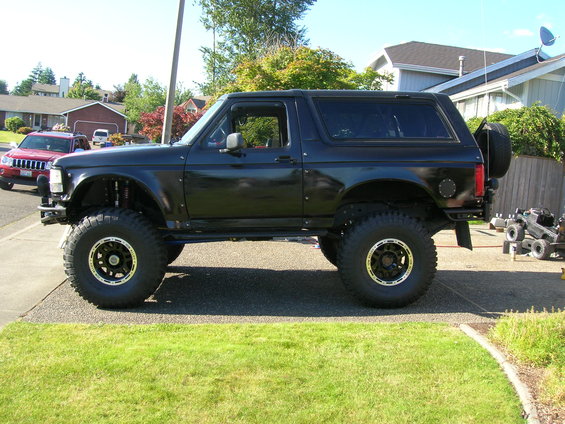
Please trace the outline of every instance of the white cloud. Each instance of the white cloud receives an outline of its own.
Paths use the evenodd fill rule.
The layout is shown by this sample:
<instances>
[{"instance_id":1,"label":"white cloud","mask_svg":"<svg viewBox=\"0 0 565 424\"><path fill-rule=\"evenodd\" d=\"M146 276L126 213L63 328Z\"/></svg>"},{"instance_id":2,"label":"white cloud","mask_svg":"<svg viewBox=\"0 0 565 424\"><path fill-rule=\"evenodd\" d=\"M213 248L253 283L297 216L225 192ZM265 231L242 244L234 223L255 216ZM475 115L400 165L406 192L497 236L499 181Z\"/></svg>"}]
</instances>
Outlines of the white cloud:
<instances>
[{"instance_id":1,"label":"white cloud","mask_svg":"<svg viewBox=\"0 0 565 424\"><path fill-rule=\"evenodd\" d=\"M510 34L515 37L530 37L534 35L534 34L531 30L527 29L515 29L511 31Z\"/></svg>"}]
</instances>

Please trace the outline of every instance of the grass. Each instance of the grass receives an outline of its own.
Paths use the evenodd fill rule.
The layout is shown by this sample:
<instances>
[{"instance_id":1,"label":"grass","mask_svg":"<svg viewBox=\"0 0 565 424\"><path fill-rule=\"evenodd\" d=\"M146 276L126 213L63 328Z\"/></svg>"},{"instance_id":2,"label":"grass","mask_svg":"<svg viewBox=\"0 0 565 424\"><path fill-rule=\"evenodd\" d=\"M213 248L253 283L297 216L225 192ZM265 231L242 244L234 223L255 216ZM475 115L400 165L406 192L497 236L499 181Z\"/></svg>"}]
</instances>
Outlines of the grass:
<instances>
[{"instance_id":1,"label":"grass","mask_svg":"<svg viewBox=\"0 0 565 424\"><path fill-rule=\"evenodd\" d=\"M496 326L491 330L490 337L493 341L502 345L521 362L545 368L545 378L541 385L541 400L558 406L565 407L565 311L549 312L536 312L532 310L525 313L511 313L498 320Z\"/></svg>"},{"instance_id":2,"label":"grass","mask_svg":"<svg viewBox=\"0 0 565 424\"><path fill-rule=\"evenodd\" d=\"M0 334L0 423L82 423L86 422L155 423L388 423L523 423L519 402L496 363L484 350L454 327L442 324L411 323L403 324L360 324L184 325L116 326L30 324L18 322L8 325Z\"/></svg>"},{"instance_id":3,"label":"grass","mask_svg":"<svg viewBox=\"0 0 565 424\"><path fill-rule=\"evenodd\" d=\"M7 143L14 142L18 143L26 136L21 134L16 134L9 131L0 131L0 143Z\"/></svg>"}]
</instances>

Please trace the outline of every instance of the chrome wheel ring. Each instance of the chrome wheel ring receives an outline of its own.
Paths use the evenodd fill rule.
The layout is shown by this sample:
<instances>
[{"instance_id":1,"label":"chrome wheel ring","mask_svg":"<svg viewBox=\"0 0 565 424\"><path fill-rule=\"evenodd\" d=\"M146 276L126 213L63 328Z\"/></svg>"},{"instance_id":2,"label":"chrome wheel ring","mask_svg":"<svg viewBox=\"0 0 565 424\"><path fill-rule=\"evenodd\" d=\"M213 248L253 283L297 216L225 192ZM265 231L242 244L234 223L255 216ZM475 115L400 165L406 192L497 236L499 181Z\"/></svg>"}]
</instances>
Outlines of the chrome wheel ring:
<instances>
[{"instance_id":1,"label":"chrome wheel ring","mask_svg":"<svg viewBox=\"0 0 565 424\"><path fill-rule=\"evenodd\" d=\"M105 237L94 244L89 253L89 268L93 276L101 283L112 286L118 286L127 283L135 274L138 262L136 253L132 246L126 241L117 237Z\"/></svg>"},{"instance_id":2,"label":"chrome wheel ring","mask_svg":"<svg viewBox=\"0 0 565 424\"><path fill-rule=\"evenodd\" d=\"M366 260L366 268L369 275L374 282L380 285L387 286L394 286L402 283L409 277L412 271L414 263L413 254L407 244L400 240L392 238L381 240L372 246L367 255Z\"/></svg>"}]
</instances>

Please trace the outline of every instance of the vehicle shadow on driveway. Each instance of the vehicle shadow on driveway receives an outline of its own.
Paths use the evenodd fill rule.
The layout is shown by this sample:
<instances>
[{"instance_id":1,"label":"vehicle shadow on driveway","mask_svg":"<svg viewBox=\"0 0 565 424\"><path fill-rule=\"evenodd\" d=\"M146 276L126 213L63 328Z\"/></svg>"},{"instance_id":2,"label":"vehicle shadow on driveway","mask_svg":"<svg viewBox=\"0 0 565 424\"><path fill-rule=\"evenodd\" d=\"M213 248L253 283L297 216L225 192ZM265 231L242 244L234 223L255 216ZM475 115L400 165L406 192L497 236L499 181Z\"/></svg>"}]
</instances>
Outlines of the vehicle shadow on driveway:
<instances>
[{"instance_id":1,"label":"vehicle shadow on driveway","mask_svg":"<svg viewBox=\"0 0 565 424\"><path fill-rule=\"evenodd\" d=\"M363 306L350 296L342 285L337 270L274 270L232 267L220 268L172 266L162 284L153 296L140 307L120 310L99 309L83 300L65 283L26 316L24 320L36 322L137 323L209 323L247 322L332 321L423 321L456 323L489 321L508 310L523 311L532 307L538 310L562 307L565 303L563 281L553 273L516 272L454 271L438 271L429 292L412 305L398 309L376 309Z\"/></svg>"}]
</instances>

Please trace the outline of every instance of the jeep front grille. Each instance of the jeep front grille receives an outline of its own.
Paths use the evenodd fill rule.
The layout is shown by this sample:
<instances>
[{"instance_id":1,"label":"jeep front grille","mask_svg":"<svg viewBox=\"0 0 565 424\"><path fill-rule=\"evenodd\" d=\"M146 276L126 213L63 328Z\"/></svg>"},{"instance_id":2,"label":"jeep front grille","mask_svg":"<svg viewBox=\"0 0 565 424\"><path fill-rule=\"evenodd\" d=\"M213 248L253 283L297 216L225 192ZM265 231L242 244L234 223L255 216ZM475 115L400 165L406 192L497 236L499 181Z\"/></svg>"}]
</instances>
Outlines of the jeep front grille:
<instances>
[{"instance_id":1,"label":"jeep front grille","mask_svg":"<svg viewBox=\"0 0 565 424\"><path fill-rule=\"evenodd\" d=\"M16 168L34 170L45 170L46 168L46 162L42 161L29 160L23 159L15 159L14 158L12 167Z\"/></svg>"}]
</instances>

